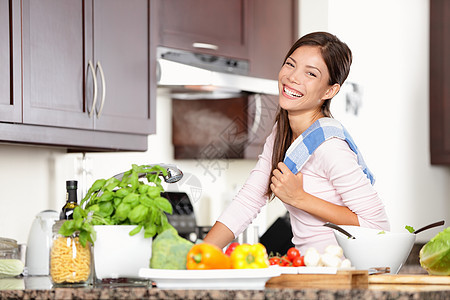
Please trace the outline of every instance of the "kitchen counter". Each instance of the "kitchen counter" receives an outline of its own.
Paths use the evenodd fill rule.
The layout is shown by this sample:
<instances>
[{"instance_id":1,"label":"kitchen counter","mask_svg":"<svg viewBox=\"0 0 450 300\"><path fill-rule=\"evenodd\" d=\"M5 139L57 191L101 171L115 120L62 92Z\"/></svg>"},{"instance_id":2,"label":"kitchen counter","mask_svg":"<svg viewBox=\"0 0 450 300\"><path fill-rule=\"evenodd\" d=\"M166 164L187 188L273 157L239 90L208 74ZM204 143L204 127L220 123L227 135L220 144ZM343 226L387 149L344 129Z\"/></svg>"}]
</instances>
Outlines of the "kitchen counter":
<instances>
[{"instance_id":1,"label":"kitchen counter","mask_svg":"<svg viewBox=\"0 0 450 300\"><path fill-rule=\"evenodd\" d=\"M416 285L380 284L357 287L335 286L325 286L316 288L299 286L294 288L279 288L273 287L262 290L164 290L154 287L148 282L142 282L132 285L125 283L104 284L97 286L52 288L49 277L35 277L14 278L16 282L12 282L9 289L0 290L0 299L121 299L125 298L142 299L284 299L402 299L450 299L450 285ZM0 287L9 288L4 285Z\"/></svg>"}]
</instances>

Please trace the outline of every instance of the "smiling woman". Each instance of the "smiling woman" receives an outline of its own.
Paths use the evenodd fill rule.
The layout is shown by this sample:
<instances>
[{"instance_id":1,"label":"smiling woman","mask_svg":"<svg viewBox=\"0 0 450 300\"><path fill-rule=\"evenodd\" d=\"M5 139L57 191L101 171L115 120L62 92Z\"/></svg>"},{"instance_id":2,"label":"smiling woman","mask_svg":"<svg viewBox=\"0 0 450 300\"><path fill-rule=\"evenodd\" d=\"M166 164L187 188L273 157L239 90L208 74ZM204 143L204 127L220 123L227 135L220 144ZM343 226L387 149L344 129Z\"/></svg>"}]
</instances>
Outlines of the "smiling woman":
<instances>
[{"instance_id":1,"label":"smiling woman","mask_svg":"<svg viewBox=\"0 0 450 300\"><path fill-rule=\"evenodd\" d=\"M374 178L351 136L340 122L332 118L330 107L331 100L339 91L349 73L352 60L352 54L348 46L332 34L324 32L314 32L300 38L288 52L278 75L279 98L279 108L274 127L265 144L256 166L244 186L229 206L223 213L204 240L222 247L245 230L268 200L276 197L282 201L289 212L293 235L292 242L299 251L304 253L307 248L313 247L323 252L326 247L337 243L332 230L322 225L326 222L342 225L354 225L389 230L390 226L383 204L373 186Z\"/></svg>"}]
</instances>

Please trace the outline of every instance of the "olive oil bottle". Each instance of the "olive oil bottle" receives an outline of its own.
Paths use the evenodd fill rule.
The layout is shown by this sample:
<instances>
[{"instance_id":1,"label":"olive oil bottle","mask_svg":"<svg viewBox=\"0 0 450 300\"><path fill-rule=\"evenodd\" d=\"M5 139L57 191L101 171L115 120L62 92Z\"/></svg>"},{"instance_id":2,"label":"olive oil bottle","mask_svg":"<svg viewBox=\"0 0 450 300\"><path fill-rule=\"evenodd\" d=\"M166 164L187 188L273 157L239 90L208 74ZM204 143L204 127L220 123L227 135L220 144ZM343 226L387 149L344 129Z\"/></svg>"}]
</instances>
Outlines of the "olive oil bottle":
<instances>
[{"instance_id":1,"label":"olive oil bottle","mask_svg":"<svg viewBox=\"0 0 450 300\"><path fill-rule=\"evenodd\" d=\"M61 211L60 216L60 220L68 220L73 219L73 210L78 206L77 199L77 181L73 180L68 180L70 181L66 181L66 202Z\"/></svg>"}]
</instances>

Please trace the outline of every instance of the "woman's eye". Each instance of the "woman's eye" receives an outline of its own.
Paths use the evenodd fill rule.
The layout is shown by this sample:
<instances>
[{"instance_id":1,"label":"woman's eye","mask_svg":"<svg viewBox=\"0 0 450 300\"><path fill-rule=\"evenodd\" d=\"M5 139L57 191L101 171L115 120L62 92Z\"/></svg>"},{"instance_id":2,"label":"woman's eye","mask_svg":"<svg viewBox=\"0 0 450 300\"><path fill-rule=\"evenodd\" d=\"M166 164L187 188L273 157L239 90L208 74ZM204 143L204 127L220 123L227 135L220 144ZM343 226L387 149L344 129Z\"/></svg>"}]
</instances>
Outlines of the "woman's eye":
<instances>
[{"instance_id":1,"label":"woman's eye","mask_svg":"<svg viewBox=\"0 0 450 300\"><path fill-rule=\"evenodd\" d=\"M310 72L306 73L310 76L315 77L317 77L314 73Z\"/></svg>"},{"instance_id":2,"label":"woman's eye","mask_svg":"<svg viewBox=\"0 0 450 300\"><path fill-rule=\"evenodd\" d=\"M291 67L294 67L293 63L289 62L286 62L285 64Z\"/></svg>"}]
</instances>

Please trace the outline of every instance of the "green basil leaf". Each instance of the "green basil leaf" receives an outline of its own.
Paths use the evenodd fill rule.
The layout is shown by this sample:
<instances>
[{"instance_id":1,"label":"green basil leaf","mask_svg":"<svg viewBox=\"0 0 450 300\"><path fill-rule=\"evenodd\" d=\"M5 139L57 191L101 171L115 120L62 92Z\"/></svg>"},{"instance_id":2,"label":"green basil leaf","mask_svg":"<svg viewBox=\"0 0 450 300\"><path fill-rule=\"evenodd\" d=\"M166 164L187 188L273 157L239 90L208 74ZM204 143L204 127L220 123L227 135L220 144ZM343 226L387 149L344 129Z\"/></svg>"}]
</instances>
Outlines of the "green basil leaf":
<instances>
[{"instance_id":1,"label":"green basil leaf","mask_svg":"<svg viewBox=\"0 0 450 300\"><path fill-rule=\"evenodd\" d=\"M166 198L162 197L156 197L155 200L155 205L162 210L167 213L172 214L173 210L173 208L171 204Z\"/></svg>"}]
</instances>

